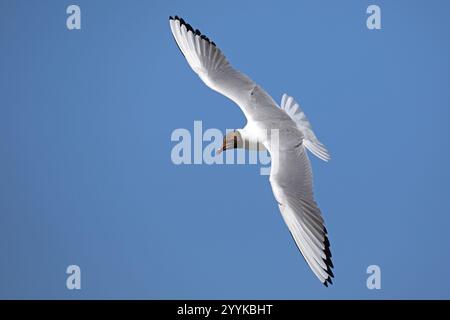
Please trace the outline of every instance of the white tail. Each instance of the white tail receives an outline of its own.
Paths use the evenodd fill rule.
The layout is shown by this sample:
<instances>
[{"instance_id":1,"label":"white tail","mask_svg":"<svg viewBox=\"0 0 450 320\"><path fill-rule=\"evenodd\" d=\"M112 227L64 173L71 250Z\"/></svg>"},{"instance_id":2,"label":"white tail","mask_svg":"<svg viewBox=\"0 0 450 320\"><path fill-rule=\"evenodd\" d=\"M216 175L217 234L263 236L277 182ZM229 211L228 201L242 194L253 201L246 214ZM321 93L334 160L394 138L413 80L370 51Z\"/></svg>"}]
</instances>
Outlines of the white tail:
<instances>
[{"instance_id":1,"label":"white tail","mask_svg":"<svg viewBox=\"0 0 450 320\"><path fill-rule=\"evenodd\" d=\"M326 148L317 138L312 130L311 124L309 122L305 114L301 109L298 103L291 97L286 94L283 94L281 102L281 107L293 120L296 123L297 127L302 133L304 137L304 145L309 151L322 160L329 161L331 158Z\"/></svg>"}]
</instances>

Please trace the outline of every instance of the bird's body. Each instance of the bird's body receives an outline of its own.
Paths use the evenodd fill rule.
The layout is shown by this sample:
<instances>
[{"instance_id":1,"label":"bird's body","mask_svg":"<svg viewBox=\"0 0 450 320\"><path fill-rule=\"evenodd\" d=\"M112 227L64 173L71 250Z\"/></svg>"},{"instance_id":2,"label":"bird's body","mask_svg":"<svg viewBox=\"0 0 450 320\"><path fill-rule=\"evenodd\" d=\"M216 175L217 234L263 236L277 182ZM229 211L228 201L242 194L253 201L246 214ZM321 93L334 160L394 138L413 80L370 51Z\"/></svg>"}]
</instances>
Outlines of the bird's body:
<instances>
[{"instance_id":1,"label":"bird's body","mask_svg":"<svg viewBox=\"0 0 450 320\"><path fill-rule=\"evenodd\" d=\"M257 145L259 150L267 149L271 155L272 162L270 180L274 195L283 217L298 247L311 269L323 284L331 283L333 263L332 265L327 233L321 213L313 197L312 172L306 149L323 160L328 161L329 157L327 150L316 138L306 117L292 97L283 95L280 107L270 95L248 77L233 68L215 44L176 15L175 18L170 17L170 25L175 41L191 67L207 86L231 99L240 107L247 119L247 123L245 127L225 138L222 150L233 148L253 149Z\"/></svg>"}]
</instances>

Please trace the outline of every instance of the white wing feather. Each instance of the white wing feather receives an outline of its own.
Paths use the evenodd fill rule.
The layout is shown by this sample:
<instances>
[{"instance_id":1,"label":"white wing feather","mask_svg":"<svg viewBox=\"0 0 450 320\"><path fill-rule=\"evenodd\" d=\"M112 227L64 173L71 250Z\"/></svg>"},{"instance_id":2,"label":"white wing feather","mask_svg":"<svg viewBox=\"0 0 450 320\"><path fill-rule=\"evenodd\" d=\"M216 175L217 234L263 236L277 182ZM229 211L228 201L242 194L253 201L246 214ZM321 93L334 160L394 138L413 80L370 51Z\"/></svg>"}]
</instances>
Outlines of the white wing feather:
<instances>
[{"instance_id":1,"label":"white wing feather","mask_svg":"<svg viewBox=\"0 0 450 320\"><path fill-rule=\"evenodd\" d=\"M277 111L277 106L273 99L252 80L244 74L233 68L221 51L215 44L197 30L195 30L181 18L175 16L175 18L170 17L169 21L172 33L177 44L190 66L207 86L232 100L241 108L248 120L254 119L261 116L261 111L268 110L267 115ZM257 111L252 106L252 100L254 92L258 92L259 101L260 106Z\"/></svg>"},{"instance_id":2,"label":"white wing feather","mask_svg":"<svg viewBox=\"0 0 450 320\"><path fill-rule=\"evenodd\" d=\"M277 201L284 220L288 227L297 246L311 269L320 281L325 285L332 282L331 278L334 276L332 270L333 267L327 232L321 212L316 203L313 196L312 173L310 163L305 149L302 144L295 149L286 150L280 153L278 157L272 157L272 168L278 168L271 172L270 180L275 197Z\"/></svg>"}]
</instances>

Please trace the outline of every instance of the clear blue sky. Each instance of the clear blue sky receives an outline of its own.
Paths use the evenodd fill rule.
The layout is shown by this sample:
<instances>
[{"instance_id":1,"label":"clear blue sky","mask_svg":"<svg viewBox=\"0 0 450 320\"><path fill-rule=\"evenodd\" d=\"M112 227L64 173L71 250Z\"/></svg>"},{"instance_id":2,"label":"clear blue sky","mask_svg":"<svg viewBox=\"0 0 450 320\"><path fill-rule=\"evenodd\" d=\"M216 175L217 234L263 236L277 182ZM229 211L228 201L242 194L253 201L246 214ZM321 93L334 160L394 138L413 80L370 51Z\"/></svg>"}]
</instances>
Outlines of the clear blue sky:
<instances>
[{"instance_id":1,"label":"clear blue sky","mask_svg":"<svg viewBox=\"0 0 450 320\"><path fill-rule=\"evenodd\" d=\"M450 144L450 1L105 1L24 1L2 0L0 6L0 298L340 298L450 298L450 281L446 271L450 261L449 235L450 219ZM169 29L168 15L179 14L214 40L235 66L248 74L279 101L283 92L292 95L301 103L315 130L332 154L332 161L327 164L312 158L316 196L327 222L335 268L335 284L328 289L321 285L304 262L284 225L266 177L259 175L258 165L173 166L170 156L172 131L177 128L192 129L194 120L202 120L204 128L239 128L245 124L244 116L232 102L205 87L191 70L176 47ZM82 8L82 30L69 32L66 27L66 6L75 3ZM82 290L69 292L65 286L67 265L78 264L82 271ZM378 4L382 11L382 31L369 31L366 27L367 5ZM382 269L382 290L366 289L366 268L375 263Z\"/></svg>"}]
</instances>

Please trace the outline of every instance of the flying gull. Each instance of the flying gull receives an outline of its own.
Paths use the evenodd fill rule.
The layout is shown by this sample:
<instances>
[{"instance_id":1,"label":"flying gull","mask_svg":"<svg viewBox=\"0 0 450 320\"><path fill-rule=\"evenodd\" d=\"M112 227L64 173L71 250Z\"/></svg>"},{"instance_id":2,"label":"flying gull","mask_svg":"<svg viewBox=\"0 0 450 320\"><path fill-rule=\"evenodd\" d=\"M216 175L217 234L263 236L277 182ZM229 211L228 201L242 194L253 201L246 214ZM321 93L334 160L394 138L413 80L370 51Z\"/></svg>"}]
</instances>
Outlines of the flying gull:
<instances>
[{"instance_id":1,"label":"flying gull","mask_svg":"<svg viewBox=\"0 0 450 320\"><path fill-rule=\"evenodd\" d=\"M180 17L169 17L171 31L178 46L190 66L207 86L234 101L244 113L247 119L246 127L227 134L218 153L228 149L242 148L249 149L256 145L261 150L268 150L272 159L270 181L274 195L284 220L296 244L312 271L325 286L332 284L333 266L327 232L321 212L314 199L313 192L312 172L306 149L322 160L327 161L331 158L324 145L316 137L308 120L296 101L284 93L279 106L268 93L247 76L232 67L216 44L198 30L193 28ZM277 139L274 138L276 132Z\"/></svg>"}]
</instances>

